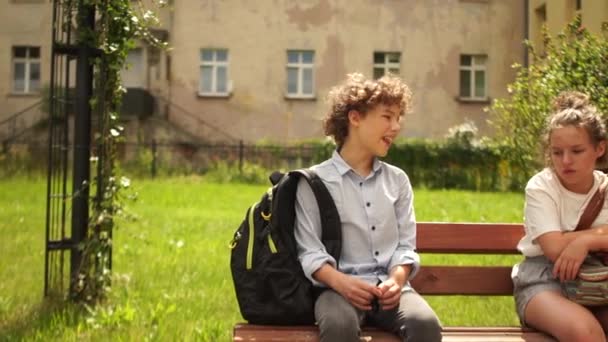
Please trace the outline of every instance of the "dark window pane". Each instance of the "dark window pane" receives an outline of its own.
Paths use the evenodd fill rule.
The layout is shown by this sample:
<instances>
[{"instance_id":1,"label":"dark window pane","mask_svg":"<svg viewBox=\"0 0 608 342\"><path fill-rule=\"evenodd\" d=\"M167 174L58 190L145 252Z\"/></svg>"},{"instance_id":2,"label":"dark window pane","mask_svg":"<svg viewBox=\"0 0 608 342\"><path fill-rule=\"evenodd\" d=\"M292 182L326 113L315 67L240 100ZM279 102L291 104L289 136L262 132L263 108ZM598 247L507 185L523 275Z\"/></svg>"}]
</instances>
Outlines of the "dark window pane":
<instances>
[{"instance_id":1,"label":"dark window pane","mask_svg":"<svg viewBox=\"0 0 608 342\"><path fill-rule=\"evenodd\" d=\"M303 80L302 91L304 94L311 95L313 94L313 70L310 68L306 68L302 70L303 74Z\"/></svg>"},{"instance_id":2,"label":"dark window pane","mask_svg":"<svg viewBox=\"0 0 608 342\"><path fill-rule=\"evenodd\" d=\"M373 72L374 76L373 74L374 79L377 79L382 77L383 75L384 77L384 68L374 68Z\"/></svg>"},{"instance_id":3,"label":"dark window pane","mask_svg":"<svg viewBox=\"0 0 608 342\"><path fill-rule=\"evenodd\" d=\"M376 52L374 54L374 63L377 64L384 64L385 62L385 55L384 53Z\"/></svg>"},{"instance_id":4,"label":"dark window pane","mask_svg":"<svg viewBox=\"0 0 608 342\"><path fill-rule=\"evenodd\" d=\"M204 61L213 61L213 54L214 56L213 50L205 49L204 48L201 52L201 60Z\"/></svg>"},{"instance_id":5,"label":"dark window pane","mask_svg":"<svg viewBox=\"0 0 608 342\"><path fill-rule=\"evenodd\" d=\"M298 91L298 70L295 68L288 68L287 71L287 90L288 94L296 94Z\"/></svg>"},{"instance_id":6,"label":"dark window pane","mask_svg":"<svg viewBox=\"0 0 608 342\"><path fill-rule=\"evenodd\" d=\"M479 97L481 98L486 96L485 93L485 71L479 70L475 72L475 97Z\"/></svg>"},{"instance_id":7,"label":"dark window pane","mask_svg":"<svg viewBox=\"0 0 608 342\"><path fill-rule=\"evenodd\" d=\"M471 55L461 55L460 60L460 65L465 66L470 66L471 64Z\"/></svg>"},{"instance_id":8,"label":"dark window pane","mask_svg":"<svg viewBox=\"0 0 608 342\"><path fill-rule=\"evenodd\" d=\"M460 97L468 98L471 97L471 93L470 89L471 83L471 74L469 70L461 70L460 73Z\"/></svg>"},{"instance_id":9,"label":"dark window pane","mask_svg":"<svg viewBox=\"0 0 608 342\"><path fill-rule=\"evenodd\" d=\"M299 61L299 52L293 51L288 51L287 54L288 63L298 63Z\"/></svg>"},{"instance_id":10,"label":"dark window pane","mask_svg":"<svg viewBox=\"0 0 608 342\"><path fill-rule=\"evenodd\" d=\"M218 66L217 69L217 76L216 80L217 92L223 93L227 92L227 72L226 68L222 66Z\"/></svg>"},{"instance_id":11,"label":"dark window pane","mask_svg":"<svg viewBox=\"0 0 608 342\"><path fill-rule=\"evenodd\" d=\"M217 50L216 56L216 60L219 61L227 61L228 57L227 58L228 54L227 50Z\"/></svg>"},{"instance_id":12,"label":"dark window pane","mask_svg":"<svg viewBox=\"0 0 608 342\"><path fill-rule=\"evenodd\" d=\"M213 68L209 66L205 66L201 68L201 91L204 93L208 93L212 92L212 78Z\"/></svg>"},{"instance_id":13,"label":"dark window pane","mask_svg":"<svg viewBox=\"0 0 608 342\"><path fill-rule=\"evenodd\" d=\"M14 66L13 86L13 90L17 92L24 92L25 90L25 64L23 63L15 63Z\"/></svg>"},{"instance_id":14,"label":"dark window pane","mask_svg":"<svg viewBox=\"0 0 608 342\"><path fill-rule=\"evenodd\" d=\"M25 58L27 53L27 48L25 47L14 47L13 50L13 56L19 58Z\"/></svg>"},{"instance_id":15,"label":"dark window pane","mask_svg":"<svg viewBox=\"0 0 608 342\"><path fill-rule=\"evenodd\" d=\"M304 51L306 52L302 52L302 61L303 63L312 64L313 62L314 56L314 52L310 51Z\"/></svg>"},{"instance_id":16,"label":"dark window pane","mask_svg":"<svg viewBox=\"0 0 608 342\"><path fill-rule=\"evenodd\" d=\"M391 74L395 75L399 75L399 69L394 68L390 68L389 71Z\"/></svg>"},{"instance_id":17,"label":"dark window pane","mask_svg":"<svg viewBox=\"0 0 608 342\"><path fill-rule=\"evenodd\" d=\"M30 79L31 81L36 80L40 80L40 64L38 63L30 63Z\"/></svg>"},{"instance_id":18,"label":"dark window pane","mask_svg":"<svg viewBox=\"0 0 608 342\"><path fill-rule=\"evenodd\" d=\"M39 58L40 56L40 48L38 47L30 47L29 50L30 54L29 57L32 58Z\"/></svg>"}]
</instances>

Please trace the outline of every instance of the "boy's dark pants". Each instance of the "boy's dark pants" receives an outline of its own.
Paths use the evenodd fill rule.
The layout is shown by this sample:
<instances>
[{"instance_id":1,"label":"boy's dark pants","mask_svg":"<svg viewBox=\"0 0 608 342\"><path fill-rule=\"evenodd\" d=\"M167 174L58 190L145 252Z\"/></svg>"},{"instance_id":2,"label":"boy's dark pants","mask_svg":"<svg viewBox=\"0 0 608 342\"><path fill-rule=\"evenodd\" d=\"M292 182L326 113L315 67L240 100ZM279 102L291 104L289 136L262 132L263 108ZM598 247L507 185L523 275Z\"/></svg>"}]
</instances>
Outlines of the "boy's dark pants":
<instances>
[{"instance_id":1,"label":"boy's dark pants","mask_svg":"<svg viewBox=\"0 0 608 342\"><path fill-rule=\"evenodd\" d=\"M410 342L417 341L432 342L441 340L441 328L438 318L426 301L417 293L413 291L407 291L402 293L399 306L391 310L386 311L380 310L376 312L367 312L357 309L338 293L332 290L326 290L320 295L315 304L315 317L320 330L320 342L351 341L359 341L360 325L363 321L368 324L393 333L400 337L404 341Z\"/></svg>"}]
</instances>

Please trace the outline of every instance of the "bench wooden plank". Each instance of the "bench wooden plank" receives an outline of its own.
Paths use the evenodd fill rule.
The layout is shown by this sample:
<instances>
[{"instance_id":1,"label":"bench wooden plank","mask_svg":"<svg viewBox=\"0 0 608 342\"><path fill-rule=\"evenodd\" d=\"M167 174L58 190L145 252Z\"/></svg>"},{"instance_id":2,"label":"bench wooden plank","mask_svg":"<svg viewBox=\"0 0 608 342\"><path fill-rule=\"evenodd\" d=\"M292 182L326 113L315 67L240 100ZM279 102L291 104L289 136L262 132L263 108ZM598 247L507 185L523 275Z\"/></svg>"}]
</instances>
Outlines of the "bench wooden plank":
<instances>
[{"instance_id":1,"label":"bench wooden plank","mask_svg":"<svg viewBox=\"0 0 608 342\"><path fill-rule=\"evenodd\" d=\"M286 341L303 342L319 342L318 330L316 326L268 326L244 324L237 324L233 331L233 341L270 342ZM382 342L399 342L399 339L394 335L384 331L379 330L375 328L366 328L362 333L362 339L367 341Z\"/></svg>"},{"instance_id":2,"label":"bench wooden plank","mask_svg":"<svg viewBox=\"0 0 608 342\"><path fill-rule=\"evenodd\" d=\"M511 266L423 266L419 271L412 281L412 286L420 293L424 295L513 295L513 286L511 278Z\"/></svg>"},{"instance_id":3,"label":"bench wooden plank","mask_svg":"<svg viewBox=\"0 0 608 342\"><path fill-rule=\"evenodd\" d=\"M422 222L417 224L417 251L421 253L455 253L478 254L519 254L516 248L517 243L523 236L524 232L523 225L502 223L495 224L483 223L454 223Z\"/></svg>"},{"instance_id":4,"label":"bench wooden plank","mask_svg":"<svg viewBox=\"0 0 608 342\"><path fill-rule=\"evenodd\" d=\"M507 342L555 342L556 340L550 336L530 329L517 327L444 327L442 332L443 336L442 342L463 342L467 341L474 342L490 342L494 341Z\"/></svg>"},{"instance_id":5,"label":"bench wooden plank","mask_svg":"<svg viewBox=\"0 0 608 342\"><path fill-rule=\"evenodd\" d=\"M552 342L556 340L544 334L530 330L513 327L495 327L487 328L465 327L448 327L443 329L443 342L462 342L466 341L477 342L490 342L494 341L509 342ZM319 342L318 329L314 326L267 326L243 324L237 324L234 329L233 334L233 341L246 342L272 342L285 341L308 342ZM387 342L399 342L398 338L392 334L370 327L365 327L362 332L361 341Z\"/></svg>"}]
</instances>

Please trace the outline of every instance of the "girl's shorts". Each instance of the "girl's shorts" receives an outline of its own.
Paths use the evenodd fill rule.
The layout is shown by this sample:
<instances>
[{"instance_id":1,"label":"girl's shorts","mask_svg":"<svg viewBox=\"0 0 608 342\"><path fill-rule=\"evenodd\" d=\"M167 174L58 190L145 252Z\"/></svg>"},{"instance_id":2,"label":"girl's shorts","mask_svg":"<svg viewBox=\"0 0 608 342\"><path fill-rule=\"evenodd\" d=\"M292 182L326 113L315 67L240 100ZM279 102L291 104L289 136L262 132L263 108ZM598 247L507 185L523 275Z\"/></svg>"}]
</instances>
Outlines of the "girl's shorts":
<instances>
[{"instance_id":1,"label":"girl's shorts","mask_svg":"<svg viewBox=\"0 0 608 342\"><path fill-rule=\"evenodd\" d=\"M545 291L556 291L567 298L565 290L559 280L554 277L552 272L554 264L549 259L544 256L538 256L534 257L527 257L520 263L514 266L511 274L514 286L514 296L516 308L522 326L526 326L524 313L527 305L532 298L539 293Z\"/></svg>"}]
</instances>

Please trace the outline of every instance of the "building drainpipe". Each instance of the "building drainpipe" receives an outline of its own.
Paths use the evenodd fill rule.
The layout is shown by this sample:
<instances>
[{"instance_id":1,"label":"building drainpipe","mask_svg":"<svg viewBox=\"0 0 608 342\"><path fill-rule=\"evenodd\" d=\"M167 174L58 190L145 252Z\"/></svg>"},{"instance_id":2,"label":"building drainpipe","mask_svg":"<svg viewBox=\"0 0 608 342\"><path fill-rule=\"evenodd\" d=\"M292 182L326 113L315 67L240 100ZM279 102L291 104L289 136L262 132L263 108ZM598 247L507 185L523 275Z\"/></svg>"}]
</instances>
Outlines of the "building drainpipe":
<instances>
[{"instance_id":1,"label":"building drainpipe","mask_svg":"<svg viewBox=\"0 0 608 342\"><path fill-rule=\"evenodd\" d=\"M530 22L529 13L529 0L524 0L524 28L523 37L526 42L529 38L529 24L530 26L529 20ZM529 63L529 50L527 45L524 45L523 60L523 66L528 69Z\"/></svg>"}]
</instances>

